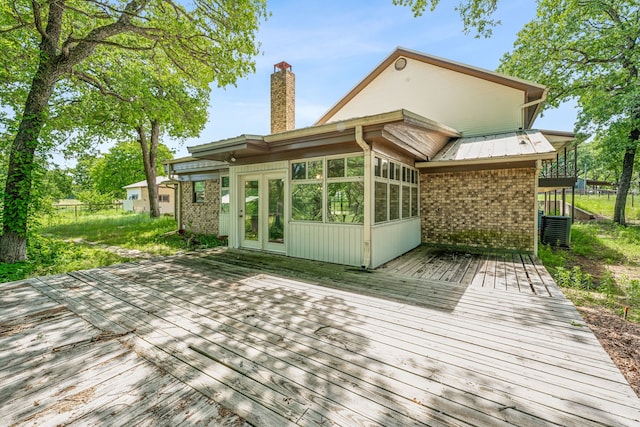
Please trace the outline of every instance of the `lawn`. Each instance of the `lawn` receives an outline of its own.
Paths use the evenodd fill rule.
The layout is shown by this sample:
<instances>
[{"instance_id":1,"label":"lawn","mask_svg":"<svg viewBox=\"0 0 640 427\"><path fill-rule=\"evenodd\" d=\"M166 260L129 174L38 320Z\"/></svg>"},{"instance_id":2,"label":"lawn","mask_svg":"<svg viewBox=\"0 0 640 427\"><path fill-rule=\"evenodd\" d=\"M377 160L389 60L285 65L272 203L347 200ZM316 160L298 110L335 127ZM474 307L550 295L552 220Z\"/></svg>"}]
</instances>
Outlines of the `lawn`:
<instances>
[{"instance_id":1,"label":"lawn","mask_svg":"<svg viewBox=\"0 0 640 427\"><path fill-rule=\"evenodd\" d=\"M539 254L542 261L566 294L577 306L591 307L595 306L602 307L623 318L627 309L627 319L636 322L640 322L640 225L632 225L623 227L608 221L575 222L572 227L570 250L541 247Z\"/></svg>"},{"instance_id":2,"label":"lawn","mask_svg":"<svg viewBox=\"0 0 640 427\"><path fill-rule=\"evenodd\" d=\"M606 194L597 195L587 194L583 195L577 194L575 196L575 205L580 208L597 215L601 217L613 218L613 215L615 203L615 194L608 195ZM640 220L640 196L636 195L628 195L625 212L626 219L629 221L636 221Z\"/></svg>"},{"instance_id":3,"label":"lawn","mask_svg":"<svg viewBox=\"0 0 640 427\"><path fill-rule=\"evenodd\" d=\"M107 210L77 216L66 213L41 219L43 226L29 235L27 246L28 260L24 262L0 265L0 283L44 275L56 274L131 261L132 257L115 252L110 247L133 249L155 255L171 255L182 251L216 246L220 243L212 236L195 235L190 233L180 234L176 233L176 223L172 217L151 218L146 214L126 214L121 211Z\"/></svg>"}]
</instances>

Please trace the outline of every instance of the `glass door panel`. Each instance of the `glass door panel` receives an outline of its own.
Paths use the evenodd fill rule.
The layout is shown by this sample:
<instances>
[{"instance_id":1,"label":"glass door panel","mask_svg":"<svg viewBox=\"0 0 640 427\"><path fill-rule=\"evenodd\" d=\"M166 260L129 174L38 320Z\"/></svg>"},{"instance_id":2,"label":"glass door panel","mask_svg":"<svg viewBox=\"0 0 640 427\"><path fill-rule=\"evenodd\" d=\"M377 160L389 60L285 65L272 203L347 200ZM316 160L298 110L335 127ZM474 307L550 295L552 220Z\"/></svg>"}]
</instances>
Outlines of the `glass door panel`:
<instances>
[{"instance_id":1,"label":"glass door panel","mask_svg":"<svg viewBox=\"0 0 640 427\"><path fill-rule=\"evenodd\" d=\"M244 183L244 240L258 242L260 234L260 225L259 180L251 180L247 179Z\"/></svg>"},{"instance_id":2,"label":"glass door panel","mask_svg":"<svg viewBox=\"0 0 640 427\"><path fill-rule=\"evenodd\" d=\"M285 230L284 223L284 201L285 197L284 192L284 178L270 178L267 180L268 200L268 242L271 243L284 244L284 234Z\"/></svg>"}]
</instances>

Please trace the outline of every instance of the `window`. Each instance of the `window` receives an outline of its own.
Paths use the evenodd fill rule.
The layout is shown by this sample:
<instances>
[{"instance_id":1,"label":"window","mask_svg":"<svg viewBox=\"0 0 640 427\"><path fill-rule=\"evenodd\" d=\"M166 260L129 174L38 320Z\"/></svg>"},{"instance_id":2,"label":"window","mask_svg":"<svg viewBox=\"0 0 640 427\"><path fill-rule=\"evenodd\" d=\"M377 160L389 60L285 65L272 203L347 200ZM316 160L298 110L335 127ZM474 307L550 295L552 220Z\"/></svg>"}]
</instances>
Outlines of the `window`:
<instances>
[{"instance_id":1,"label":"window","mask_svg":"<svg viewBox=\"0 0 640 427\"><path fill-rule=\"evenodd\" d=\"M162 194L157 198L159 198L159 202L164 203L169 203L170 201L170 195L166 194Z\"/></svg>"},{"instance_id":2,"label":"window","mask_svg":"<svg viewBox=\"0 0 640 427\"><path fill-rule=\"evenodd\" d=\"M374 221L375 223L384 222L388 220L387 212L388 184L385 182L376 181L374 186L375 188L375 210L374 208L375 216Z\"/></svg>"},{"instance_id":3,"label":"window","mask_svg":"<svg viewBox=\"0 0 640 427\"><path fill-rule=\"evenodd\" d=\"M292 181L291 190L291 220L310 221L322 222L322 217L323 189L323 160L309 160L303 161L291 162L291 177Z\"/></svg>"},{"instance_id":4,"label":"window","mask_svg":"<svg viewBox=\"0 0 640 427\"><path fill-rule=\"evenodd\" d=\"M313 161L292 162L292 169L291 180L321 180L323 177L323 160L311 160Z\"/></svg>"},{"instance_id":5,"label":"window","mask_svg":"<svg viewBox=\"0 0 640 427\"><path fill-rule=\"evenodd\" d=\"M291 162L291 219L299 221L332 222L361 224L364 220L364 158L361 154L356 156L345 156L337 158L305 160Z\"/></svg>"},{"instance_id":6,"label":"window","mask_svg":"<svg viewBox=\"0 0 640 427\"><path fill-rule=\"evenodd\" d=\"M360 224L364 222L364 157L361 155L330 159L327 160L328 177L327 182L327 222L356 223Z\"/></svg>"},{"instance_id":7,"label":"window","mask_svg":"<svg viewBox=\"0 0 640 427\"><path fill-rule=\"evenodd\" d=\"M132 194L129 196L129 200L138 200L138 194Z\"/></svg>"},{"instance_id":8,"label":"window","mask_svg":"<svg viewBox=\"0 0 640 427\"><path fill-rule=\"evenodd\" d=\"M220 195L221 199L220 204L220 213L227 214L229 213L230 205L229 176L222 176L220 180Z\"/></svg>"},{"instance_id":9,"label":"window","mask_svg":"<svg viewBox=\"0 0 640 427\"><path fill-rule=\"evenodd\" d=\"M204 203L205 199L204 197L205 195L205 182L203 181L195 181L192 183L193 189L193 203Z\"/></svg>"},{"instance_id":10,"label":"window","mask_svg":"<svg viewBox=\"0 0 640 427\"><path fill-rule=\"evenodd\" d=\"M375 195L374 212L374 223L379 223L401 219L405 219L418 216L418 198L417 173L412 167L379 157L374 157L374 191Z\"/></svg>"},{"instance_id":11,"label":"window","mask_svg":"<svg viewBox=\"0 0 640 427\"><path fill-rule=\"evenodd\" d=\"M400 209L399 211L400 203L400 199L399 184L389 184L389 220L395 220L400 218Z\"/></svg>"},{"instance_id":12,"label":"window","mask_svg":"<svg viewBox=\"0 0 640 427\"><path fill-rule=\"evenodd\" d=\"M322 204L323 200L322 183L316 183L302 184L294 183L292 186L291 194L292 192L292 220L317 221L322 221Z\"/></svg>"},{"instance_id":13,"label":"window","mask_svg":"<svg viewBox=\"0 0 640 427\"><path fill-rule=\"evenodd\" d=\"M364 219L364 182L336 182L327 184L328 222L355 223L363 223Z\"/></svg>"}]
</instances>

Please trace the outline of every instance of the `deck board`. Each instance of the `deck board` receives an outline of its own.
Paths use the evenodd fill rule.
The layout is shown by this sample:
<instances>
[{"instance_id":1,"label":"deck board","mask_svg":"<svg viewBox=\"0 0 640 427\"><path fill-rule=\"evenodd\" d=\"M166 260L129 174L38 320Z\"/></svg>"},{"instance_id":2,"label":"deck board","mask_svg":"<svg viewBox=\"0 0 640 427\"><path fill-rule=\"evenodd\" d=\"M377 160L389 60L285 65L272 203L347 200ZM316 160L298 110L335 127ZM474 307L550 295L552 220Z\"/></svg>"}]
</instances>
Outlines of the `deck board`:
<instances>
[{"instance_id":1,"label":"deck board","mask_svg":"<svg viewBox=\"0 0 640 427\"><path fill-rule=\"evenodd\" d=\"M0 424L43 424L100 425L115 422L120 425L209 425L247 423L254 425L471 425L631 425L640 420L640 402L575 309L535 258L513 254L476 255L438 252L423 246L373 272L245 251L214 251L126 264L9 284L0 302L10 308L0 339L12 352L0 348L0 359L10 362L0 372L0 397L2 409ZM39 309L20 305L19 297L32 297ZM37 345L27 348L30 337L45 337ZM58 397L65 399L83 404L62 406ZM69 329L85 332L78 335L63 333ZM108 340L92 340L107 333Z\"/></svg>"}]
</instances>

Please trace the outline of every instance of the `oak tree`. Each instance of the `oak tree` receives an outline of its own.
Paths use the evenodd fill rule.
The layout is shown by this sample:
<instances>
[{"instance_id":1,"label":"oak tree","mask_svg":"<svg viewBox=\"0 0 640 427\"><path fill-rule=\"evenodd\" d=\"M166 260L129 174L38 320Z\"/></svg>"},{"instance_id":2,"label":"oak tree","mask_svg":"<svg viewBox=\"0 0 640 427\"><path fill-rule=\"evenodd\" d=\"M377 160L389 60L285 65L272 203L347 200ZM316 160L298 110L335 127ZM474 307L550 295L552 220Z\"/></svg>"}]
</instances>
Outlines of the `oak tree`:
<instances>
[{"instance_id":1,"label":"oak tree","mask_svg":"<svg viewBox=\"0 0 640 427\"><path fill-rule=\"evenodd\" d=\"M85 83L100 89L109 97L108 78L121 71L114 67L105 71L103 61L91 62L95 58L103 58L106 51L115 57L120 53L142 52L153 60L153 52L162 53L183 75L201 78L198 74L205 67L208 71L207 79L224 86L254 70L253 58L258 51L255 35L259 23L266 15L266 2L259 0L193 0L189 2L178 2L171 0L10 0L0 3L0 98L2 104L13 108L18 126L11 131L12 140L5 189L0 242L0 262L12 263L26 258L27 216L31 199L32 174L35 152L41 148L42 136L55 135L55 119L64 118L66 126L73 126L72 119L63 115L64 107L74 99L73 88Z\"/></svg>"},{"instance_id":2,"label":"oak tree","mask_svg":"<svg viewBox=\"0 0 640 427\"><path fill-rule=\"evenodd\" d=\"M578 109L578 130L587 133L594 133L609 151L619 156L621 172L614 211L614 222L625 225L625 206L633 172L634 162L640 139L640 81L638 77L640 66L640 5L637 0L541 0L538 4L537 17L526 25L518 34L513 51L503 57L499 71L544 84L550 88L547 106L554 106L571 99L577 100Z\"/></svg>"}]
</instances>

